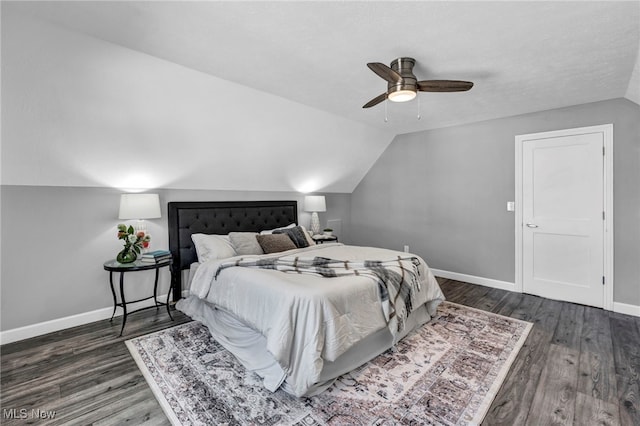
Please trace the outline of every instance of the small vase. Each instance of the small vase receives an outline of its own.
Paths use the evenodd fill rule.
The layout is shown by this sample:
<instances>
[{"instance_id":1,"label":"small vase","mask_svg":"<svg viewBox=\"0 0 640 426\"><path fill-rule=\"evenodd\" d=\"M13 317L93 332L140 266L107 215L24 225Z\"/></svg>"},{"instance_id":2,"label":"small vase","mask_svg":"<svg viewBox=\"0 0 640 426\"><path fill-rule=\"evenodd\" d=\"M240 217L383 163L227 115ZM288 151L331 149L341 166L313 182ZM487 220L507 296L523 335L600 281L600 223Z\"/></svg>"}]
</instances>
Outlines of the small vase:
<instances>
[{"instance_id":1,"label":"small vase","mask_svg":"<svg viewBox=\"0 0 640 426\"><path fill-rule=\"evenodd\" d=\"M123 264L135 262L137 258L137 253L132 249L128 247L127 247L117 254L116 259L119 263L123 263Z\"/></svg>"}]
</instances>

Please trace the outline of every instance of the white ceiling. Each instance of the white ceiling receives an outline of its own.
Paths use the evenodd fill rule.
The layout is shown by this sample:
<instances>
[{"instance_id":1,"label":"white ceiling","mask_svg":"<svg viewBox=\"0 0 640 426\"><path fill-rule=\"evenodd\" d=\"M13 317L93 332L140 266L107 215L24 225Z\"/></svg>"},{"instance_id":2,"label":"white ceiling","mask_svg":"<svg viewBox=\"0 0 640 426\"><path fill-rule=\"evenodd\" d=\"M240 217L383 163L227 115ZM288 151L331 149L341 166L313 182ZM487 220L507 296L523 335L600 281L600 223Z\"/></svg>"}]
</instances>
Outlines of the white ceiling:
<instances>
[{"instance_id":1,"label":"white ceiling","mask_svg":"<svg viewBox=\"0 0 640 426\"><path fill-rule=\"evenodd\" d=\"M25 2L15 6L24 12L83 33L231 81L398 134L626 96L637 103L638 95L627 93L638 89L637 59L640 48L640 2L403 2L275 2L153 2L108 2L72 1L68 2ZM389 62L398 56L410 56L418 60L414 71L419 79L457 79L474 81L472 91L459 93L422 93L417 101L401 104L388 103L388 119L385 123L385 102L365 111L363 104L386 89L386 83L366 67L367 62Z\"/></svg>"}]
</instances>

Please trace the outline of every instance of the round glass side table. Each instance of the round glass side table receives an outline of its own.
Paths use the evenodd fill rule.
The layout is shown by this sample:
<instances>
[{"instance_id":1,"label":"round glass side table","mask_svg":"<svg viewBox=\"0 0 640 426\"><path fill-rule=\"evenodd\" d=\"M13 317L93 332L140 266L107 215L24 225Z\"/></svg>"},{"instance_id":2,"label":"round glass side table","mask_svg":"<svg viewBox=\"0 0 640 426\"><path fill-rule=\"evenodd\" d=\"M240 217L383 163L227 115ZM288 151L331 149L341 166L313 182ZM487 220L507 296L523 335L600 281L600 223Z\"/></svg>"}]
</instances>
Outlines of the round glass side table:
<instances>
[{"instance_id":1,"label":"round glass side table","mask_svg":"<svg viewBox=\"0 0 640 426\"><path fill-rule=\"evenodd\" d=\"M161 268L167 267L172 264L172 259L166 259L158 262L150 263L138 261L131 263L123 264L118 262L114 259L104 263L104 269L109 272L109 278L111 290L113 298L114 308L112 316L110 321L112 321L115 315L117 307L122 307L123 311L123 318L120 333L121 337L126 323L128 314L151 308L158 308L163 305L166 306L168 314L173 322L173 318L170 310L169 299L171 292L171 288L169 288L166 302L159 302L157 295L159 272ZM131 301L125 301L124 282L124 277L125 273L146 270L155 270L155 275L153 295L143 298ZM127 310L127 305L147 300L153 299L154 305L145 307L129 312ZM119 283L120 303L117 300L113 277L114 273L120 273Z\"/></svg>"}]
</instances>

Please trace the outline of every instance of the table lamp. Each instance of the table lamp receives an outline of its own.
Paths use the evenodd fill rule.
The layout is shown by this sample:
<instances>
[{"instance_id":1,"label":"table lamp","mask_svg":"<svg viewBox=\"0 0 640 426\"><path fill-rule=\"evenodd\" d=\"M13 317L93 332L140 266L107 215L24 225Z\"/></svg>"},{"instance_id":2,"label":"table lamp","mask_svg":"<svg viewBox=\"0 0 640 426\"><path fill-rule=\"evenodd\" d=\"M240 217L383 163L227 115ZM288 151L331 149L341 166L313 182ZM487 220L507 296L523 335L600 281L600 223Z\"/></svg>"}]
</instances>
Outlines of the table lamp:
<instances>
[{"instance_id":1,"label":"table lamp","mask_svg":"<svg viewBox=\"0 0 640 426\"><path fill-rule=\"evenodd\" d=\"M310 229L313 235L320 234L320 224L318 214L318 212L326 212L326 207L325 196L305 196L304 203L305 211L312 213L311 220Z\"/></svg>"}]
</instances>

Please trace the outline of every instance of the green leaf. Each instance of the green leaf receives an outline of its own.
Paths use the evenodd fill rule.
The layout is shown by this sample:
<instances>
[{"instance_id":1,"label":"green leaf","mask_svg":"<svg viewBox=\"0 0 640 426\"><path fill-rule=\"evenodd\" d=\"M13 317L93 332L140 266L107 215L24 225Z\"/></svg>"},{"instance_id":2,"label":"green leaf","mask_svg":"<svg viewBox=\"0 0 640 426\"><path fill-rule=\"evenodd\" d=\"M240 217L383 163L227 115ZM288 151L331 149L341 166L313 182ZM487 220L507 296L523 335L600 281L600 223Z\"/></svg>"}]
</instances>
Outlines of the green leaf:
<instances>
[{"instance_id":1,"label":"green leaf","mask_svg":"<svg viewBox=\"0 0 640 426\"><path fill-rule=\"evenodd\" d=\"M133 226L130 225L128 229L127 230L128 234L134 234L135 231L134 230Z\"/></svg>"}]
</instances>

